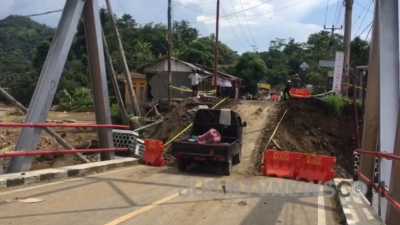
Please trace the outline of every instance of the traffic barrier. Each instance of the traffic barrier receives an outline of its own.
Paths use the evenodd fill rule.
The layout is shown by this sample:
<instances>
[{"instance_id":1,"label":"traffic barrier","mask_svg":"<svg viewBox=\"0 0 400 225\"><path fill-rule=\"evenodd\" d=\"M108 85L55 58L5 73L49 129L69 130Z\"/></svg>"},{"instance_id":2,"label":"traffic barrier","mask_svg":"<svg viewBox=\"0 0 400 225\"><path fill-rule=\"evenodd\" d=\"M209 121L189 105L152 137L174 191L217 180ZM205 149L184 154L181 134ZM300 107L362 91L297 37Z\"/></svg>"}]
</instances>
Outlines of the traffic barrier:
<instances>
[{"instance_id":1,"label":"traffic barrier","mask_svg":"<svg viewBox=\"0 0 400 225\"><path fill-rule=\"evenodd\" d=\"M145 145L145 149L143 157L143 161L148 165L155 166L165 166L165 161L163 157L163 153L164 149L162 141L156 140L144 139Z\"/></svg>"},{"instance_id":2,"label":"traffic barrier","mask_svg":"<svg viewBox=\"0 0 400 225\"><path fill-rule=\"evenodd\" d=\"M292 88L290 91L290 93L291 97L298 98L310 98L311 96L311 89L302 89Z\"/></svg>"},{"instance_id":3,"label":"traffic barrier","mask_svg":"<svg viewBox=\"0 0 400 225\"><path fill-rule=\"evenodd\" d=\"M324 183L330 180L335 177L335 173L332 169L332 165L336 163L336 158L332 157L325 156L321 156L309 154L299 154L299 158L298 161L300 165L298 173L297 179L317 182L319 181Z\"/></svg>"},{"instance_id":4,"label":"traffic barrier","mask_svg":"<svg viewBox=\"0 0 400 225\"><path fill-rule=\"evenodd\" d=\"M304 180L316 182L320 181L320 182L324 183L334 178L335 174L332 170L332 166L336 163L336 158L333 157L321 156L310 154L300 153L285 151L269 150L264 151L264 160L263 164L260 169L261 173L266 176L275 176L281 178L287 178L299 180Z\"/></svg>"},{"instance_id":5,"label":"traffic barrier","mask_svg":"<svg viewBox=\"0 0 400 225\"><path fill-rule=\"evenodd\" d=\"M289 152L285 152L274 150L267 150L264 154L264 164L262 168L261 169L262 173L266 176L272 176L282 178L288 178L295 179L296 175L296 165L297 153Z\"/></svg>"}]
</instances>

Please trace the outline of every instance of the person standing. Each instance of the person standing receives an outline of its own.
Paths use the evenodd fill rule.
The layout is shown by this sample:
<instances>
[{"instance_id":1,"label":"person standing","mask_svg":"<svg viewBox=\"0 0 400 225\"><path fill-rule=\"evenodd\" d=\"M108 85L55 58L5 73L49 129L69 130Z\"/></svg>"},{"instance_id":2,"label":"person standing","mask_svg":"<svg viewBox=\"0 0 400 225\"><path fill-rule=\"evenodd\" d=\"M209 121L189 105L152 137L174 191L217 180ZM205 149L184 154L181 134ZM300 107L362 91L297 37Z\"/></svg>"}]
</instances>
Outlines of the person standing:
<instances>
[{"instance_id":1,"label":"person standing","mask_svg":"<svg viewBox=\"0 0 400 225\"><path fill-rule=\"evenodd\" d=\"M298 74L295 74L293 78L293 83L292 81L293 85L293 88L300 88L301 86L300 82L301 80Z\"/></svg>"},{"instance_id":2,"label":"person standing","mask_svg":"<svg viewBox=\"0 0 400 225\"><path fill-rule=\"evenodd\" d=\"M285 85L284 91L283 94L283 99L285 102L288 98L292 97L290 95L290 90L292 89L292 85L290 80L288 80Z\"/></svg>"},{"instance_id":3,"label":"person standing","mask_svg":"<svg viewBox=\"0 0 400 225\"><path fill-rule=\"evenodd\" d=\"M201 76L198 74L197 74L195 69L193 69L191 74L190 74L188 78L192 79L191 80L192 92L192 96L195 97L198 95L198 87L199 83L201 80Z\"/></svg>"}]
</instances>

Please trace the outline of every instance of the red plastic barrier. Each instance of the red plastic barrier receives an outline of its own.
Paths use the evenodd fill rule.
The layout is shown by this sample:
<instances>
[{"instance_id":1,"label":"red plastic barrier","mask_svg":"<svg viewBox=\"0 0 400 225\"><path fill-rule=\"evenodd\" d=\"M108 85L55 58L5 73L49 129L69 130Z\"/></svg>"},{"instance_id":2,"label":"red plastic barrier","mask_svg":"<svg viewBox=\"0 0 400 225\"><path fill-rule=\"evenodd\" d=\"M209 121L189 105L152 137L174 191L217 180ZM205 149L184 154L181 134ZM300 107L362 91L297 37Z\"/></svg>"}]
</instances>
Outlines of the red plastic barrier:
<instances>
[{"instance_id":1,"label":"red plastic barrier","mask_svg":"<svg viewBox=\"0 0 400 225\"><path fill-rule=\"evenodd\" d=\"M264 154L264 165L260 168L260 172L267 176L285 177L291 179L313 181L320 181L324 183L330 180L334 177L335 173L332 169L332 165L336 163L336 158L332 157L322 156L300 153L285 151L270 150L266 150Z\"/></svg>"},{"instance_id":2,"label":"red plastic barrier","mask_svg":"<svg viewBox=\"0 0 400 225\"><path fill-rule=\"evenodd\" d=\"M264 154L264 164L262 168L261 167L261 172L266 176L275 176L281 178L283 177L288 178L295 179L296 175L296 165L297 153L291 152L285 152L273 150L267 150Z\"/></svg>"},{"instance_id":3,"label":"red plastic barrier","mask_svg":"<svg viewBox=\"0 0 400 225\"><path fill-rule=\"evenodd\" d=\"M311 89L302 89L292 88L290 91L290 93L291 97L300 98L310 98L311 96Z\"/></svg>"},{"instance_id":4,"label":"red plastic barrier","mask_svg":"<svg viewBox=\"0 0 400 225\"><path fill-rule=\"evenodd\" d=\"M59 154L65 154L82 153L97 152L116 151L125 151L130 150L127 148L107 148L103 149L84 149L64 150L45 150L25 151L21 151L5 152L1 152L0 154L0 158L9 157L19 156L34 155L40 155Z\"/></svg>"},{"instance_id":5,"label":"red plastic barrier","mask_svg":"<svg viewBox=\"0 0 400 225\"><path fill-rule=\"evenodd\" d=\"M164 166L166 165L165 161L163 157L163 153L164 149L162 141L156 140L144 139L145 145L145 149L143 157L143 161L148 165L155 166Z\"/></svg>"},{"instance_id":6,"label":"red plastic barrier","mask_svg":"<svg viewBox=\"0 0 400 225\"><path fill-rule=\"evenodd\" d=\"M55 124L49 123L0 123L0 127L67 127L74 128L79 127L98 128L115 128L128 129L131 127L124 125L102 124L81 124L77 123L67 124L61 124L53 123Z\"/></svg>"},{"instance_id":7,"label":"red plastic barrier","mask_svg":"<svg viewBox=\"0 0 400 225\"><path fill-rule=\"evenodd\" d=\"M321 156L309 154L300 154L298 161L300 165L297 179L301 180L314 181L319 181L324 183L330 180L335 177L335 173L332 169L332 165L336 163L336 158L332 157L325 156Z\"/></svg>"}]
</instances>

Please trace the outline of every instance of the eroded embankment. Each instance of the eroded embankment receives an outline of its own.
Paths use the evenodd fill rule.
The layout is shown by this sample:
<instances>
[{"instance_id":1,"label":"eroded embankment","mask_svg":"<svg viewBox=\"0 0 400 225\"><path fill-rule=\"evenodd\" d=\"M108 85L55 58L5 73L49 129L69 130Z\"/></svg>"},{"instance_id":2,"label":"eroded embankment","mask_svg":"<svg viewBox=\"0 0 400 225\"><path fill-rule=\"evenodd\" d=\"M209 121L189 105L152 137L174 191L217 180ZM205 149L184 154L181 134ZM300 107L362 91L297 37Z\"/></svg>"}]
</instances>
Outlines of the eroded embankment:
<instances>
[{"instance_id":1,"label":"eroded embankment","mask_svg":"<svg viewBox=\"0 0 400 225\"><path fill-rule=\"evenodd\" d=\"M337 163L334 167L337 177L348 177L351 173L353 169L353 151L355 147L355 130L354 111L352 105L346 105L340 113L334 113L328 104L318 99L292 99L287 102L278 106L280 108L275 116L278 121L287 109L288 110L275 135L274 140L276 144L272 143L269 148L280 148L283 150L322 155L333 156L337 158Z\"/></svg>"}]
</instances>

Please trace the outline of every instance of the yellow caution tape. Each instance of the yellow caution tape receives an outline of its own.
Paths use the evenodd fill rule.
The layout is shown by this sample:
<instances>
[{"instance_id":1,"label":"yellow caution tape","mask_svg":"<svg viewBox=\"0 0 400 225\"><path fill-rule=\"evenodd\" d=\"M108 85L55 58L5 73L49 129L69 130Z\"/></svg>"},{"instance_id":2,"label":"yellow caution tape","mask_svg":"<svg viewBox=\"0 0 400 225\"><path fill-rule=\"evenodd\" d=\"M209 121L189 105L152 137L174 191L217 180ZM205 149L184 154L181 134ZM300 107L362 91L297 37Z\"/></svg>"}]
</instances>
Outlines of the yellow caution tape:
<instances>
[{"instance_id":1,"label":"yellow caution tape","mask_svg":"<svg viewBox=\"0 0 400 225\"><path fill-rule=\"evenodd\" d=\"M358 89L362 89L362 87L358 86L356 86L346 83L343 84L347 86L348 84L349 86L354 87Z\"/></svg>"},{"instance_id":2,"label":"yellow caution tape","mask_svg":"<svg viewBox=\"0 0 400 225\"><path fill-rule=\"evenodd\" d=\"M269 139L267 144L263 150L263 152L261 160L261 164L265 163L264 162L264 154L268 146L272 140L278 129L282 121L286 114L289 109L286 109L282 117L281 117L279 122L278 123Z\"/></svg>"},{"instance_id":3,"label":"yellow caution tape","mask_svg":"<svg viewBox=\"0 0 400 225\"><path fill-rule=\"evenodd\" d=\"M175 136L164 145L164 147L168 146L173 141L186 131L193 126L193 123L190 124L184 129ZM214 109L224 102L224 101L229 98L225 98L219 102L210 109Z\"/></svg>"},{"instance_id":4,"label":"yellow caution tape","mask_svg":"<svg viewBox=\"0 0 400 225\"><path fill-rule=\"evenodd\" d=\"M315 95L311 95L311 97L316 97L323 96L329 94L333 92L333 90L320 94Z\"/></svg>"},{"instance_id":5,"label":"yellow caution tape","mask_svg":"<svg viewBox=\"0 0 400 225\"><path fill-rule=\"evenodd\" d=\"M186 92L192 92L192 89L179 87L173 86L171 84L170 88L181 91ZM215 93L215 90L210 90L208 91L198 91L198 93Z\"/></svg>"}]
</instances>

